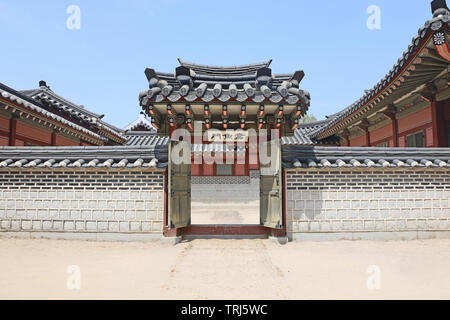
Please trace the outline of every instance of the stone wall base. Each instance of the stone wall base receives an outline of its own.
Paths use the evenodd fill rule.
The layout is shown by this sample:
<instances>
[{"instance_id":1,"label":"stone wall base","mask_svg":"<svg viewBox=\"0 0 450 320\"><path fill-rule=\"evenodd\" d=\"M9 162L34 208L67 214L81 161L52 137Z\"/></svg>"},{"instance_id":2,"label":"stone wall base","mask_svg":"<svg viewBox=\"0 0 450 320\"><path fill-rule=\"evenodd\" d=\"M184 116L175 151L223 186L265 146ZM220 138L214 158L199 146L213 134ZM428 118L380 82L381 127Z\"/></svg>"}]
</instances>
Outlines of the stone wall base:
<instances>
[{"instance_id":1,"label":"stone wall base","mask_svg":"<svg viewBox=\"0 0 450 320\"><path fill-rule=\"evenodd\" d=\"M15 232L0 232L0 238L11 238L34 239L49 239L72 240L106 241L140 242L157 241L161 240L162 236L162 233L98 233L76 232L36 232L19 231Z\"/></svg>"},{"instance_id":2,"label":"stone wall base","mask_svg":"<svg viewBox=\"0 0 450 320\"><path fill-rule=\"evenodd\" d=\"M296 233L288 232L288 237L290 241L330 241L345 240L349 241L366 240L376 240L380 241L399 240L412 240L435 239L450 239L450 231L401 231L397 232L350 232L328 233L323 232L317 233Z\"/></svg>"}]
</instances>

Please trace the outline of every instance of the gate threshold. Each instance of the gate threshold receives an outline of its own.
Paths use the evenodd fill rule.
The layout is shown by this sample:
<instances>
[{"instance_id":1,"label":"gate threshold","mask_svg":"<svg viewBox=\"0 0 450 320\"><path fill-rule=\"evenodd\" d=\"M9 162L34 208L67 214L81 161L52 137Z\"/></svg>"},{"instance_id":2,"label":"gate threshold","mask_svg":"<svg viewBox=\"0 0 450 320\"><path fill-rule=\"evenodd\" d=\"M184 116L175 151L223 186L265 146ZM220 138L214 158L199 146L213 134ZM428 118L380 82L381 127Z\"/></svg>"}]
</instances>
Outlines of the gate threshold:
<instances>
[{"instance_id":1,"label":"gate threshold","mask_svg":"<svg viewBox=\"0 0 450 320\"><path fill-rule=\"evenodd\" d=\"M189 241L191 240L202 239L214 239L225 240L229 240L254 239L268 239L270 235L183 235L181 239Z\"/></svg>"},{"instance_id":2,"label":"gate threshold","mask_svg":"<svg viewBox=\"0 0 450 320\"><path fill-rule=\"evenodd\" d=\"M184 238L193 236L197 238L201 237L214 238L220 237L221 238L244 238L242 237L251 238L267 238L271 233L272 229L259 225L191 225L180 230Z\"/></svg>"}]
</instances>

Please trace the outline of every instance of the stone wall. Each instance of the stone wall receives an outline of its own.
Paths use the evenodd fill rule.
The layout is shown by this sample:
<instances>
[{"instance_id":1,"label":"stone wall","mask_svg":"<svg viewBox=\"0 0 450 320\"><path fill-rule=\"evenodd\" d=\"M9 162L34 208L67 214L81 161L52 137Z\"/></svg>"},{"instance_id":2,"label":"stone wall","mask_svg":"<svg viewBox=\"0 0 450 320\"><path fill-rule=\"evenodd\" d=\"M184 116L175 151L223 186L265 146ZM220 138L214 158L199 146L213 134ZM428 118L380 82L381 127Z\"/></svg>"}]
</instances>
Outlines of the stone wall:
<instances>
[{"instance_id":1,"label":"stone wall","mask_svg":"<svg viewBox=\"0 0 450 320\"><path fill-rule=\"evenodd\" d=\"M31 171L27 170L6 170L0 172L0 235L9 235L12 231L16 235L21 235L25 237L54 237L78 239L107 240L147 240L161 237L163 226L164 198L164 173L160 171L122 171L116 170L104 171L82 170L40 171L36 170Z\"/></svg>"},{"instance_id":2,"label":"stone wall","mask_svg":"<svg viewBox=\"0 0 450 320\"><path fill-rule=\"evenodd\" d=\"M367 239L411 239L441 237L450 237L450 173L449 169L373 170L354 169L350 170L321 170L299 170L286 172L286 188L288 235L291 239L306 240L331 240L344 239L348 240Z\"/></svg>"},{"instance_id":3,"label":"stone wall","mask_svg":"<svg viewBox=\"0 0 450 320\"><path fill-rule=\"evenodd\" d=\"M304 170L287 170L286 175L286 207L288 235L291 239L302 240L412 239L436 237L450 237L450 169L400 169ZM0 172L0 235L11 235L36 238L43 237L101 240L141 240L158 239L162 236L164 204L164 172L152 170L85 170L5 169ZM243 184L241 180L236 184L230 183L214 186L223 191L230 187L229 192L223 192L223 202L216 197L212 204L201 200L211 189L211 181L193 181L193 205L200 200L202 206L222 208L227 201L232 203L246 194L237 211L242 210L246 198L248 207L258 203L258 180L256 175ZM232 191L239 189L240 184L246 191L240 190L240 197L231 197ZM252 207L250 211L258 218L259 212Z\"/></svg>"}]
</instances>

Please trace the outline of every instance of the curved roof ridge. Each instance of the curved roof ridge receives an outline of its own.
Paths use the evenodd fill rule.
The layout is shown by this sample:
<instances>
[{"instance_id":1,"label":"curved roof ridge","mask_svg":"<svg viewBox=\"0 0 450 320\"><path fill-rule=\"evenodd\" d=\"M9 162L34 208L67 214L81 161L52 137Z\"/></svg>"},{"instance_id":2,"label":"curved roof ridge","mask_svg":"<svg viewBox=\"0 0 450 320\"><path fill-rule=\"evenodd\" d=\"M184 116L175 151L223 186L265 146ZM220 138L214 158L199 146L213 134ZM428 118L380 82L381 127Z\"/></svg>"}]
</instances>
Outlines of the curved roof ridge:
<instances>
[{"instance_id":1,"label":"curved roof ridge","mask_svg":"<svg viewBox=\"0 0 450 320\"><path fill-rule=\"evenodd\" d=\"M179 59L182 66L177 67L174 74L158 72L150 68L145 68L145 73L150 89L140 92L139 99L140 106L146 107L151 103L174 103L180 101L186 102L225 103L229 101L256 103L260 104L266 102L277 104L300 105L308 108L311 98L309 92L300 89L299 85L304 76L303 70L298 70L291 74L274 75L271 69L266 67L270 64L271 60L264 63L231 67L215 67L203 65L191 65Z\"/></svg>"},{"instance_id":2,"label":"curved roof ridge","mask_svg":"<svg viewBox=\"0 0 450 320\"><path fill-rule=\"evenodd\" d=\"M320 120L312 122L308 122L300 123L298 126L298 128L306 128L319 126L327 123L331 121L331 119L323 119L325 120Z\"/></svg>"},{"instance_id":3,"label":"curved roof ridge","mask_svg":"<svg viewBox=\"0 0 450 320\"><path fill-rule=\"evenodd\" d=\"M36 89L40 92L36 92L35 91L34 96L38 94L39 93L44 93L48 94L54 98L54 99L59 100L63 103L66 104L80 112L90 116L96 117L96 118L100 117L100 115L85 108L85 107L86 106L77 104L63 97L55 92L49 88L44 88L40 87L42 88Z\"/></svg>"},{"instance_id":4,"label":"curved roof ridge","mask_svg":"<svg viewBox=\"0 0 450 320\"><path fill-rule=\"evenodd\" d=\"M219 70L223 69L227 69L236 70L243 69L269 67L272 62L272 59L266 61L255 63L242 65L230 66L218 66L206 65L182 61L179 57L178 60L181 66L183 66L194 69L198 68L201 69L219 69Z\"/></svg>"},{"instance_id":5,"label":"curved roof ridge","mask_svg":"<svg viewBox=\"0 0 450 320\"><path fill-rule=\"evenodd\" d=\"M65 106L74 111L80 115L80 120L85 123L88 123L88 125L92 125L94 120L98 129L105 129L115 135L124 140L123 133L121 129L101 119L104 117L88 109L84 105L79 105L63 97L55 92L47 86L40 86L39 88L35 89L16 91L18 93L22 96L25 96L27 101L37 104L41 107L49 112L54 113L54 112L47 110L42 103L42 96L46 99L50 99L51 103L55 102ZM72 111L63 110L66 112L70 112ZM72 121L67 119L65 120Z\"/></svg>"}]
</instances>

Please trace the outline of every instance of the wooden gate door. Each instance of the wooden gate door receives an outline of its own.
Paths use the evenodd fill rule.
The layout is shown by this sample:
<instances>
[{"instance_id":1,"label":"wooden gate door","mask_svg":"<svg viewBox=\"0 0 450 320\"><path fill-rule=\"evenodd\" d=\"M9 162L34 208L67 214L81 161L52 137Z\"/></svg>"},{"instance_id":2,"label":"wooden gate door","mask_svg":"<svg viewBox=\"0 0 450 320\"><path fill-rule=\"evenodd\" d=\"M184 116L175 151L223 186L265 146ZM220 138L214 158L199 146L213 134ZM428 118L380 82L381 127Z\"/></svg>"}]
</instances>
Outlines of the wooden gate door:
<instances>
[{"instance_id":1,"label":"wooden gate door","mask_svg":"<svg viewBox=\"0 0 450 320\"><path fill-rule=\"evenodd\" d=\"M261 225L271 228L280 229L283 227L282 192L282 176L281 153L281 145L279 140L273 140L260 145L260 157L266 155L272 160L268 163L263 163L268 161L260 160L261 175L260 182L260 209Z\"/></svg>"},{"instance_id":2,"label":"wooden gate door","mask_svg":"<svg viewBox=\"0 0 450 320\"><path fill-rule=\"evenodd\" d=\"M169 159L168 182L168 224L169 228L179 228L188 226L191 222L191 164L182 163L178 164L173 161L172 154L174 147L185 142L171 141L169 147ZM184 148L185 152L188 148Z\"/></svg>"}]
</instances>

